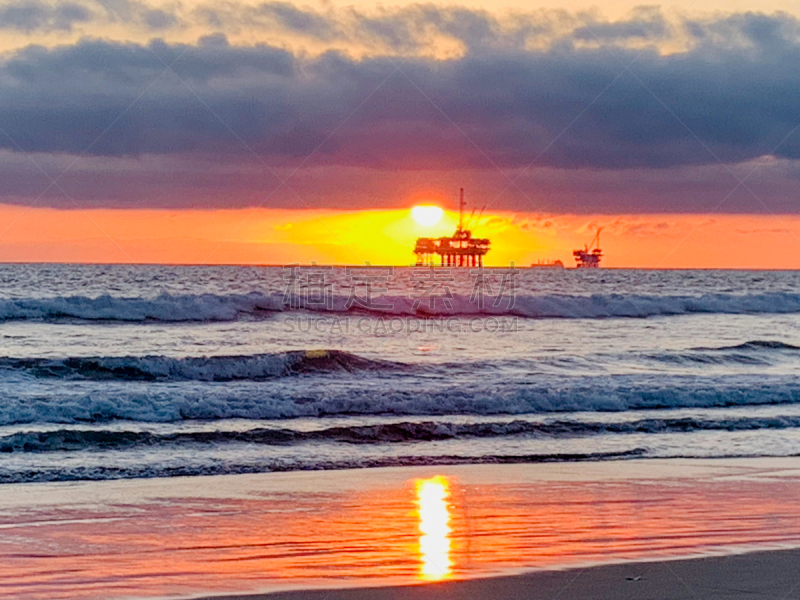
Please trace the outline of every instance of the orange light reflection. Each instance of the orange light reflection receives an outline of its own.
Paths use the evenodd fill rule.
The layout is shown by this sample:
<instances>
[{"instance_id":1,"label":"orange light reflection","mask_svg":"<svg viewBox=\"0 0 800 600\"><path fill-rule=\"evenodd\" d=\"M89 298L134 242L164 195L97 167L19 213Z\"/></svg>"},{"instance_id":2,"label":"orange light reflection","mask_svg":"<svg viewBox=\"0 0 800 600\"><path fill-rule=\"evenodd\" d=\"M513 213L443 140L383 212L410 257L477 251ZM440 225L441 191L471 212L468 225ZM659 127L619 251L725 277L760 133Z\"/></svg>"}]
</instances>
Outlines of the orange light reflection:
<instances>
[{"instance_id":1,"label":"orange light reflection","mask_svg":"<svg viewBox=\"0 0 800 600\"><path fill-rule=\"evenodd\" d=\"M452 564L450 556L450 516L447 500L449 496L448 480L440 475L432 478L418 481L416 486L420 536L419 549L421 563L420 572L420 577L425 580L432 581L444 579L450 575Z\"/></svg>"}]
</instances>

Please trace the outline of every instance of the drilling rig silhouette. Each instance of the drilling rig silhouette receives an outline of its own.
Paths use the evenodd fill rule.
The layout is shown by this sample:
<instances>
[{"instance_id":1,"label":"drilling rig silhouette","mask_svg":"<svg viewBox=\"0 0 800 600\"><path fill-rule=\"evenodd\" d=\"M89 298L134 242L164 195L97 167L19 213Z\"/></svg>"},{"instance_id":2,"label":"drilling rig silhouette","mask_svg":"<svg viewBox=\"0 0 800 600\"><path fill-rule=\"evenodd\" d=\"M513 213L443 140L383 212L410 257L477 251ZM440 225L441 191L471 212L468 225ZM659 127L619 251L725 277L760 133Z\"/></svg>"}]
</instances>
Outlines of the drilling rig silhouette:
<instances>
[{"instance_id":1,"label":"drilling rig silhouette","mask_svg":"<svg viewBox=\"0 0 800 600\"><path fill-rule=\"evenodd\" d=\"M600 245L600 233L603 228L598 228L596 233L591 242L582 249L574 250L573 255L576 261L576 268L599 268L601 259L603 255Z\"/></svg>"},{"instance_id":2,"label":"drilling rig silhouette","mask_svg":"<svg viewBox=\"0 0 800 600\"><path fill-rule=\"evenodd\" d=\"M453 235L449 237L431 238L417 238L414 250L417 266L425 266L434 265L437 256L441 266L465 267L483 267L483 258L490 249L491 240L472 237L471 231L465 228L464 219L464 212L466 205L464 198L464 189L460 188L459 221L458 227ZM478 217L483 214L483 209ZM470 222L475 211L473 211Z\"/></svg>"}]
</instances>

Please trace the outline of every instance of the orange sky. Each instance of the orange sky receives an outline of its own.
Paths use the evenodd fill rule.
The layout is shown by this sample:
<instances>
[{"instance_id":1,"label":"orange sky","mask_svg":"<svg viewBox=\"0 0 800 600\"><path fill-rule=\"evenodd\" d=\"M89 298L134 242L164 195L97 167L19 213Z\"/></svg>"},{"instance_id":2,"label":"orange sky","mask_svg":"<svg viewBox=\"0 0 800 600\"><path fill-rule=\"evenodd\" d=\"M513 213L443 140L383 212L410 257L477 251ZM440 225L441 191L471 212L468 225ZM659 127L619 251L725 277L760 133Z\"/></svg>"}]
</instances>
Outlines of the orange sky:
<instances>
[{"instance_id":1,"label":"orange sky","mask_svg":"<svg viewBox=\"0 0 800 600\"><path fill-rule=\"evenodd\" d=\"M316 261L321 264L409 264L414 259L411 249L417 236L451 235L458 217L449 211L439 225L425 229L414 222L408 209L363 211L249 209L221 210L65 210L0 205L0 262L47 262L235 264L281 264ZM655 268L800 268L800 216L696 215L537 215L514 213L484 215L473 233L493 240L486 265L503 265L513 261L520 267L541 260L561 259L568 266L572 266L571 250L589 241L596 226L603 226L602 245L606 255L604 266Z\"/></svg>"}]
</instances>

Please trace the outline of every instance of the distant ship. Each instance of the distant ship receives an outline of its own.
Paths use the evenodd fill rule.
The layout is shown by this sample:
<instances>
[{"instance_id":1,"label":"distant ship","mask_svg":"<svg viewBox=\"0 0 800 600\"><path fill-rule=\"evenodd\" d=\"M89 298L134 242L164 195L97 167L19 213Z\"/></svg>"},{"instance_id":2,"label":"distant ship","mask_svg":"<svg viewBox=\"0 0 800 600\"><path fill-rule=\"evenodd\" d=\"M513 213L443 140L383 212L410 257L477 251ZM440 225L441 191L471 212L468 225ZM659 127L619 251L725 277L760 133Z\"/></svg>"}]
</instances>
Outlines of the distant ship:
<instances>
[{"instance_id":1,"label":"distant ship","mask_svg":"<svg viewBox=\"0 0 800 600\"><path fill-rule=\"evenodd\" d=\"M560 260L555 260L553 261L540 261L536 263L533 263L529 266L532 268L557 269L565 269L563 262Z\"/></svg>"},{"instance_id":2,"label":"distant ship","mask_svg":"<svg viewBox=\"0 0 800 600\"><path fill-rule=\"evenodd\" d=\"M414 250L417 266L426 266L433 265L438 255L441 266L466 267L483 267L483 258L490 249L490 239L472 238L471 231L464 228L464 209L466 205L464 198L464 189L460 188L460 194L458 227L452 237L428 238L417 238Z\"/></svg>"},{"instance_id":3,"label":"distant ship","mask_svg":"<svg viewBox=\"0 0 800 600\"><path fill-rule=\"evenodd\" d=\"M598 228L595 236L590 243L583 248L573 251L573 255L576 261L576 268L599 268L601 259L604 256L600 247L600 233L603 228Z\"/></svg>"}]
</instances>

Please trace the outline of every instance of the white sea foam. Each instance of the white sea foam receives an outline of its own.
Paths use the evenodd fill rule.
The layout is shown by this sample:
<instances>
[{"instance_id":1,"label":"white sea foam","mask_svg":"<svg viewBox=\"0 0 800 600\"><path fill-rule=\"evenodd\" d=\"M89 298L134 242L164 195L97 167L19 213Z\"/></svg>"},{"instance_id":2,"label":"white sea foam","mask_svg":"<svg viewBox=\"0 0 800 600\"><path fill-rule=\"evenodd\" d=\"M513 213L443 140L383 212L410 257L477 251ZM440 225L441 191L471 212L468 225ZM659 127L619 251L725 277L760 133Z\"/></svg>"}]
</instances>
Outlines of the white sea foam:
<instances>
[{"instance_id":1,"label":"white sea foam","mask_svg":"<svg viewBox=\"0 0 800 600\"><path fill-rule=\"evenodd\" d=\"M620 411L641 409L702 408L800 403L800 384L795 377L738 376L732 377L621 376L613 377L537 377L535 382L514 382L506 384L469 385L426 383L413 375L392 375L392 386L386 385L385 377L362 376L348 379L307 377L261 381L206 382L98 381L31 380L16 373L3 377L3 401L0 405L0 425L37 422L70 423L121 420L148 422L171 422L189 419L211 420L231 418L272 419L342 415L434 415L453 414L480 415L588 411Z\"/></svg>"},{"instance_id":2,"label":"white sea foam","mask_svg":"<svg viewBox=\"0 0 800 600\"><path fill-rule=\"evenodd\" d=\"M87 320L106 320L140 322L148 320L168 322L201 321L232 321L241 315L254 314L265 311L283 310L283 296L251 293L226 295L203 294L199 295L172 295L164 294L154 298L115 297L107 295L92 298L80 296L46 298L8 299L0 300L0 320L14 320L68 318Z\"/></svg>"},{"instance_id":3,"label":"white sea foam","mask_svg":"<svg viewBox=\"0 0 800 600\"><path fill-rule=\"evenodd\" d=\"M31 452L42 453L96 449L122 449L140 446L162 446L177 447L184 444L200 444L204 445L234 443L256 444L266 446L317 442L359 444L390 444L447 440L516 437L525 439L540 438L550 439L583 436L639 434L682 433L700 431L743 431L774 430L800 427L800 415L781 415L773 417L732 417L715 419L692 417L668 417L618 421L598 421L551 417L517 418L513 420L466 422L452 422L453 417L424 418L387 423L364 425L341 424L315 429L294 429L290 420L282 427L254 427L230 430L204 429L189 431L153 432L131 424L110 428L101 424L88 428L84 426L63 426L41 430L20 430L9 433L0 432L0 453Z\"/></svg>"},{"instance_id":4,"label":"white sea foam","mask_svg":"<svg viewBox=\"0 0 800 600\"><path fill-rule=\"evenodd\" d=\"M326 305L309 304L302 298L287 298L282 295L254 292L247 294L162 295L152 298L116 297L106 295L92 298L79 296L44 298L0 299L0 320L57 319L104 320L137 322L150 320L168 322L203 321L232 321L242 317L297 309L329 313L368 312L392 316L431 315L512 315L529 318L589 318L642 317L698 313L739 314L783 314L800 312L800 294L784 292L752 294L650 295L597 294L588 296L574 295L539 295L521 292L496 304L490 301L481 304L474 298L455 294L445 302L442 298L418 300L405 296L387 296L371 299L372 308L354 303L344 296L333 296Z\"/></svg>"},{"instance_id":5,"label":"white sea foam","mask_svg":"<svg viewBox=\"0 0 800 600\"><path fill-rule=\"evenodd\" d=\"M172 381L211 381L261 380L302 373L345 372L411 369L407 365L385 361L368 359L346 352L335 350L311 350L307 351L292 351L269 354L175 358L166 356L78 357L60 359L34 358L0 358L0 368L6 372L21 372L37 378L58 378L69 380Z\"/></svg>"}]
</instances>

